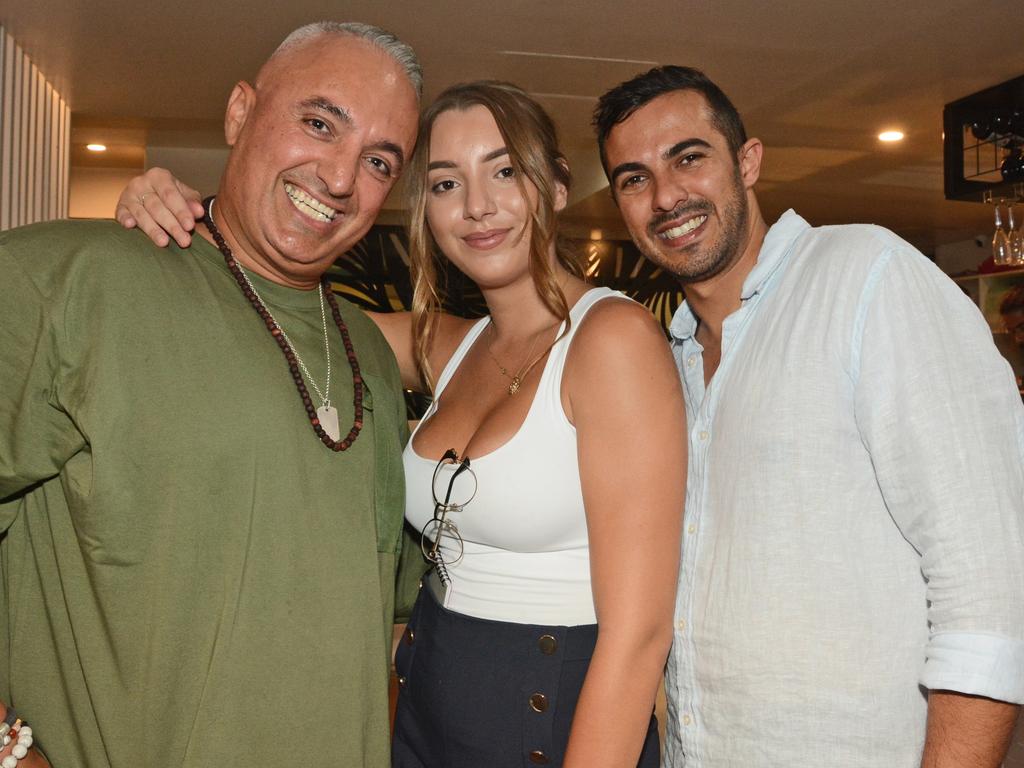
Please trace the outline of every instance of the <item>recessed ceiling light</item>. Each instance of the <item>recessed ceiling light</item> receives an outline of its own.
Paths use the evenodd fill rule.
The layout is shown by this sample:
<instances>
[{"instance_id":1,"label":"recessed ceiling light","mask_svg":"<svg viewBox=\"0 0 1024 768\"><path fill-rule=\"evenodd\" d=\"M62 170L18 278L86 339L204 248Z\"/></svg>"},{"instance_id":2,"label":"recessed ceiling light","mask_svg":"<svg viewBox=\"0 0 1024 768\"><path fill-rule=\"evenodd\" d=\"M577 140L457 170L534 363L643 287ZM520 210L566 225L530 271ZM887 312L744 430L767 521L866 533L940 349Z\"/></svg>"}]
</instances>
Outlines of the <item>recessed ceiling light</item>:
<instances>
[{"instance_id":1,"label":"recessed ceiling light","mask_svg":"<svg viewBox=\"0 0 1024 768\"><path fill-rule=\"evenodd\" d=\"M94 152L103 152L107 149L106 145L97 143L91 143L86 146L87 149Z\"/></svg>"},{"instance_id":2,"label":"recessed ceiling light","mask_svg":"<svg viewBox=\"0 0 1024 768\"><path fill-rule=\"evenodd\" d=\"M902 140L904 137L903 131L893 130L881 132L878 136L878 140L885 142L894 142Z\"/></svg>"}]
</instances>

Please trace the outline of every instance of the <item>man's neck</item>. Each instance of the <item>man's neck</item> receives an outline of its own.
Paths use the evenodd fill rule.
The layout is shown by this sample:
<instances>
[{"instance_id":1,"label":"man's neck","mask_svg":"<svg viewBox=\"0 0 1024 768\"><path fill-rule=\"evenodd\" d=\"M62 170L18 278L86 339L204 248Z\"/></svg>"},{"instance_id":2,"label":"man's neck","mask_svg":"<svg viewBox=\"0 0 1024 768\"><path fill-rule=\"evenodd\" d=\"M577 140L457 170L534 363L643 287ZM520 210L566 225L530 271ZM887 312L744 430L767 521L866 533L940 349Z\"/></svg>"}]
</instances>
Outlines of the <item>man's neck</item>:
<instances>
[{"instance_id":1,"label":"man's neck","mask_svg":"<svg viewBox=\"0 0 1024 768\"><path fill-rule=\"evenodd\" d=\"M230 213L214 201L212 215L213 225L221 235L231 252L232 256L243 269L278 285L299 290L311 290L318 287L320 277L296 276L284 273L262 259L252 256L250 251L256 251L242 244L236 236ZM219 248L210 228L204 224L200 224L195 230L208 242Z\"/></svg>"},{"instance_id":2,"label":"man's neck","mask_svg":"<svg viewBox=\"0 0 1024 768\"><path fill-rule=\"evenodd\" d=\"M695 337L704 349L705 381L709 382L715 371L721 358L721 347L724 322L727 317L740 308L744 284L757 262L768 228L755 203L751 208L743 248L738 258L723 271L706 280L684 285L688 304L699 323Z\"/></svg>"}]
</instances>

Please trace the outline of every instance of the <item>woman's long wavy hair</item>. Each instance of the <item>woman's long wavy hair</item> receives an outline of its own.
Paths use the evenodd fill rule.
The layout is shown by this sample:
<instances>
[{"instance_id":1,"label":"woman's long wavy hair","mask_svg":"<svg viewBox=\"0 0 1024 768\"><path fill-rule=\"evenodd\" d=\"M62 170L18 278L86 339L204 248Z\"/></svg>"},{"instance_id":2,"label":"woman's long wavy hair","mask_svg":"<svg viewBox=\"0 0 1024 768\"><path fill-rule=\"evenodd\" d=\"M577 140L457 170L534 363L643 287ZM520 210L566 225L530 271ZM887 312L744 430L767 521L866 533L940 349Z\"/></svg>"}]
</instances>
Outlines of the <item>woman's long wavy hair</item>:
<instances>
[{"instance_id":1,"label":"woman's long wavy hair","mask_svg":"<svg viewBox=\"0 0 1024 768\"><path fill-rule=\"evenodd\" d=\"M435 382L428 357L442 304L438 283L441 256L426 221L426 208L429 189L427 174L432 127L440 115L452 110L465 110L477 105L485 107L492 115L504 140L520 191L526 197L526 180L536 187L538 202L531 214L529 253L530 273L539 295L549 310L569 326L569 308L564 294L557 282L548 256L550 246L554 242L558 262L572 274L582 278L583 269L580 259L558 236L555 206L555 183L560 183L569 189L571 177L565 158L558 147L555 124L542 107L517 86L499 81L477 81L453 86L445 90L424 113L421 119L416 148L407 177L410 207L410 268L413 285L412 318L415 357L421 377L428 390L432 392Z\"/></svg>"}]
</instances>

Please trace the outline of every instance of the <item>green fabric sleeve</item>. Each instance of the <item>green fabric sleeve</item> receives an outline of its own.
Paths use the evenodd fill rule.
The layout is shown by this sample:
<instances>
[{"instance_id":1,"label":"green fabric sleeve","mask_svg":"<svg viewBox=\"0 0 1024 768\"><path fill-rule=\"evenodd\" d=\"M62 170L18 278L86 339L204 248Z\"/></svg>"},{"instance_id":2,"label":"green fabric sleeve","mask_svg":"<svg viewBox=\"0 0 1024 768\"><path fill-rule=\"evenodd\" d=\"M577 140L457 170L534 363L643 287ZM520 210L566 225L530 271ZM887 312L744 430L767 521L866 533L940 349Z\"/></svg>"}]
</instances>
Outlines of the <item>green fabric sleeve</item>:
<instances>
[{"instance_id":1,"label":"green fabric sleeve","mask_svg":"<svg viewBox=\"0 0 1024 768\"><path fill-rule=\"evenodd\" d=\"M420 581L428 569L428 564L423 555L420 545L420 534L412 529L407 522L404 527L401 553L399 559L396 577L395 602L395 622L400 623L408 621L419 590Z\"/></svg>"},{"instance_id":2,"label":"green fabric sleeve","mask_svg":"<svg viewBox=\"0 0 1024 768\"><path fill-rule=\"evenodd\" d=\"M42 480L57 474L66 461L85 446L85 441L60 403L60 378L62 371L60 348L62 305L44 294L22 266L22 259L32 257L32 253L23 253L18 244L31 243L32 239L7 236L0 240L0 345L0 501ZM6 530L12 522L15 506L0 504L0 530Z\"/></svg>"},{"instance_id":3,"label":"green fabric sleeve","mask_svg":"<svg viewBox=\"0 0 1024 768\"><path fill-rule=\"evenodd\" d=\"M427 570L429 565L423 556L420 545L420 535L406 522L403 526L400 551L395 578L395 623L403 623L408 621L419 590L420 580ZM401 443L404 448L411 435L405 409L405 398L399 398Z\"/></svg>"}]
</instances>

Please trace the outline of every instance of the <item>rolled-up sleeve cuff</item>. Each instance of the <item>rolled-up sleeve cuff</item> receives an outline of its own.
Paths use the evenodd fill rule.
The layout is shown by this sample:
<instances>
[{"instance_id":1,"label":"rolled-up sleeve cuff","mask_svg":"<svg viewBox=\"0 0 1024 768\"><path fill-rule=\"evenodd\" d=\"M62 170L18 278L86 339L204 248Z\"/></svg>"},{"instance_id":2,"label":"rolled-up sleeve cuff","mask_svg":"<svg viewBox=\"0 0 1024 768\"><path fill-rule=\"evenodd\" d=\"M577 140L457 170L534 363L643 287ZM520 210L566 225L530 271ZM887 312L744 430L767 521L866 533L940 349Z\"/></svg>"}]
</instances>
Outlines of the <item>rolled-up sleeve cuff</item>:
<instances>
[{"instance_id":1,"label":"rolled-up sleeve cuff","mask_svg":"<svg viewBox=\"0 0 1024 768\"><path fill-rule=\"evenodd\" d=\"M933 635L926 649L926 659L920 683L930 690L949 690L961 693L978 695L1002 701L1019 704L1024 703L1024 641L988 634L957 632L944 632Z\"/></svg>"}]
</instances>

